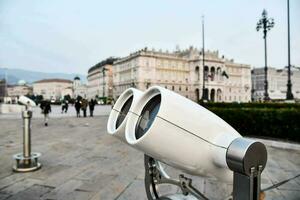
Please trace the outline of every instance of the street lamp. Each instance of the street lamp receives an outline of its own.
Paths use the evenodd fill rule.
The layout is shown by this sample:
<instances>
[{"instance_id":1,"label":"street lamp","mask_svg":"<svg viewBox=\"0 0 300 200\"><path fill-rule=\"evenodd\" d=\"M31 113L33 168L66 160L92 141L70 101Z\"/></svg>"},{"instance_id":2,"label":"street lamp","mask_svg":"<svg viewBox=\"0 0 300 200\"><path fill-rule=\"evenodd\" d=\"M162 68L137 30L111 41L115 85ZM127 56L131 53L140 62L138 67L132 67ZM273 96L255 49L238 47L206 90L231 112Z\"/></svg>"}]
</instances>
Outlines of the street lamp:
<instances>
[{"instance_id":1,"label":"street lamp","mask_svg":"<svg viewBox=\"0 0 300 200\"><path fill-rule=\"evenodd\" d=\"M263 29L264 46L265 50L265 67L264 69L265 75L264 90L265 88L264 96L264 100L267 101L269 100L268 88L267 71L268 71L267 64L267 31L270 31L274 26L274 19L272 18L268 18L267 13L268 12L264 9L262 13L262 17L258 22L256 28L257 32L258 31L261 29Z\"/></svg>"},{"instance_id":2,"label":"street lamp","mask_svg":"<svg viewBox=\"0 0 300 200\"><path fill-rule=\"evenodd\" d=\"M288 74L287 91L286 98L287 100L291 100L294 99L292 92L291 74L291 70L290 57L290 22L289 18L290 20L289 11L289 0L287 0L287 16L288 32L288 67L287 65L288 69Z\"/></svg>"}]
</instances>

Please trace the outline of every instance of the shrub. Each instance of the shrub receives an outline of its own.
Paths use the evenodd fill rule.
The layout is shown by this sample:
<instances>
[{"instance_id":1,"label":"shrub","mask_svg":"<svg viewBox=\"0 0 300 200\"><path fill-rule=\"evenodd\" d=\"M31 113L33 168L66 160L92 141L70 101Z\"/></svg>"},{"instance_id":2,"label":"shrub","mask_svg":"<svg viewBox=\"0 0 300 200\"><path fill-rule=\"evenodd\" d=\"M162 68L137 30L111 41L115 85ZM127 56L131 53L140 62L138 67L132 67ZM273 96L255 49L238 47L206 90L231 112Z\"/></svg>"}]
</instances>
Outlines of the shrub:
<instances>
[{"instance_id":1,"label":"shrub","mask_svg":"<svg viewBox=\"0 0 300 200\"><path fill-rule=\"evenodd\" d=\"M227 122L233 127L242 135L247 136L264 137L277 138L285 140L289 140L297 142L300 142L300 110L298 106L294 106L289 104L285 105L268 105L264 107L260 105L257 107L250 105L244 107L238 106L232 106L228 104L230 106L209 106L205 105L207 108L223 119Z\"/></svg>"}]
</instances>

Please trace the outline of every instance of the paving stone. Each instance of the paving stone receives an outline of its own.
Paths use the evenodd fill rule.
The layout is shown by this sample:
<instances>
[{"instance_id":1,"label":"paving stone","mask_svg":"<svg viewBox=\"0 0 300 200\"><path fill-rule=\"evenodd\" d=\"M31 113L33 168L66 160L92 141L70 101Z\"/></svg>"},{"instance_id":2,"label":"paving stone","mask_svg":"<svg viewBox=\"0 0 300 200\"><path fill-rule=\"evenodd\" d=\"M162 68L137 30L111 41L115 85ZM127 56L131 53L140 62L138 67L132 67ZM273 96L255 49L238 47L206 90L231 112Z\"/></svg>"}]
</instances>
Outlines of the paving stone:
<instances>
[{"instance_id":1,"label":"paving stone","mask_svg":"<svg viewBox=\"0 0 300 200\"><path fill-rule=\"evenodd\" d=\"M54 189L55 188L47 186L39 185L34 185L22 191L17 193L17 194L7 199L8 200L38 200L44 195L47 193L48 193Z\"/></svg>"},{"instance_id":2,"label":"paving stone","mask_svg":"<svg viewBox=\"0 0 300 200\"><path fill-rule=\"evenodd\" d=\"M71 199L76 200L88 199L94 195L90 192L86 191L82 191L76 190L82 183L82 181L76 180L69 180L60 186L56 188L49 193L48 193L41 197L46 200L50 199L65 200Z\"/></svg>"},{"instance_id":3,"label":"paving stone","mask_svg":"<svg viewBox=\"0 0 300 200\"><path fill-rule=\"evenodd\" d=\"M264 192L265 200L287 200L283 194L279 191L277 189L274 189Z\"/></svg>"},{"instance_id":4,"label":"paving stone","mask_svg":"<svg viewBox=\"0 0 300 200\"><path fill-rule=\"evenodd\" d=\"M112 181L114 179L118 176L117 175L99 174L97 176L92 179L88 181L83 181L83 184L77 188L78 190L94 192L97 192L103 188L107 185L109 185Z\"/></svg>"},{"instance_id":5,"label":"paving stone","mask_svg":"<svg viewBox=\"0 0 300 200\"><path fill-rule=\"evenodd\" d=\"M141 180L136 180L129 184L125 191L124 191L118 196L116 200L134 200L132 199L139 200L147 200L147 199L144 186L144 182Z\"/></svg>"},{"instance_id":6,"label":"paving stone","mask_svg":"<svg viewBox=\"0 0 300 200\"><path fill-rule=\"evenodd\" d=\"M300 198L300 191L296 191L284 190L280 190L281 194L288 200L299 200Z\"/></svg>"},{"instance_id":7,"label":"paving stone","mask_svg":"<svg viewBox=\"0 0 300 200\"><path fill-rule=\"evenodd\" d=\"M36 184L41 184L41 181L40 180L27 178L28 179L25 179L21 181L15 183L7 187L0 191L3 193L10 194L15 194L24 190Z\"/></svg>"},{"instance_id":8,"label":"paving stone","mask_svg":"<svg viewBox=\"0 0 300 200\"><path fill-rule=\"evenodd\" d=\"M68 169L60 171L59 172L54 174L45 180L44 181L44 185L52 186L53 187L57 187L63 184L67 181L75 176L81 172L83 170L76 168L71 168L71 165Z\"/></svg>"},{"instance_id":9,"label":"paving stone","mask_svg":"<svg viewBox=\"0 0 300 200\"><path fill-rule=\"evenodd\" d=\"M5 200L11 196L12 195L0 193L0 200Z\"/></svg>"}]
</instances>

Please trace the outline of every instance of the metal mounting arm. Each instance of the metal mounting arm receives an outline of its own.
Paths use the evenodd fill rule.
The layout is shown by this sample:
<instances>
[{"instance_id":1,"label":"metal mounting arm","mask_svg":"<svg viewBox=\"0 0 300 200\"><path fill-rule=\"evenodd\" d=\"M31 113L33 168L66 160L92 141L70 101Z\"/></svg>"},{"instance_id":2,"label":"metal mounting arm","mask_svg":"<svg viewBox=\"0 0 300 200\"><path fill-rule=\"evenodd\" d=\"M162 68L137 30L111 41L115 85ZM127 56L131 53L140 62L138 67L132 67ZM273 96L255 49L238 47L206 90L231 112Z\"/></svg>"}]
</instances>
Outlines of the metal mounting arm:
<instances>
[{"instance_id":1,"label":"metal mounting arm","mask_svg":"<svg viewBox=\"0 0 300 200\"><path fill-rule=\"evenodd\" d=\"M183 195L187 197L187 199L191 199L208 200L207 198L192 185L192 179L185 177L183 174L179 175L179 179L178 180L170 178L164 170L160 163L154 159L146 155L145 156L145 184L147 196L149 200L164 199L170 199L167 197L161 196L159 195L158 186L161 184L169 184L174 185L180 188L182 192Z\"/></svg>"}]
</instances>

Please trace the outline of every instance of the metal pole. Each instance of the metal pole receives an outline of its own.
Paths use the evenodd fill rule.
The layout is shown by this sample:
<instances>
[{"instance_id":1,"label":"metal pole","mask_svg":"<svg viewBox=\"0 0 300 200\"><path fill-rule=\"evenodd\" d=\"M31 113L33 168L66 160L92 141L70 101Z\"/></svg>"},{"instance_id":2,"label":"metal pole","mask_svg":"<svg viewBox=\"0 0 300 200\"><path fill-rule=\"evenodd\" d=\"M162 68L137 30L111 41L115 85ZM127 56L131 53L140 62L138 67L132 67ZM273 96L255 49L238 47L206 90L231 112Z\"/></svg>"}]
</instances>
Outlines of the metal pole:
<instances>
[{"instance_id":1,"label":"metal pole","mask_svg":"<svg viewBox=\"0 0 300 200\"><path fill-rule=\"evenodd\" d=\"M206 99L205 90L205 47L204 32L204 16L202 16L202 41L203 45L202 50L202 56L203 72L203 80L202 95L202 100L205 100Z\"/></svg>"},{"instance_id":2,"label":"metal pole","mask_svg":"<svg viewBox=\"0 0 300 200\"><path fill-rule=\"evenodd\" d=\"M28 106L26 104L26 109L22 112L23 124L23 153L19 153L14 155L13 157L16 161L16 165L13 166L13 170L16 172L28 172L40 169L42 164L38 162L38 158L42 155L39 153L35 152L31 152L31 125L32 111L28 110Z\"/></svg>"},{"instance_id":3,"label":"metal pole","mask_svg":"<svg viewBox=\"0 0 300 200\"><path fill-rule=\"evenodd\" d=\"M292 100L294 98L292 92L291 74L291 70L290 55L290 22L289 5L289 0L287 0L287 16L288 32L288 75L287 90L287 94L286 99L288 100Z\"/></svg>"},{"instance_id":4,"label":"metal pole","mask_svg":"<svg viewBox=\"0 0 300 200\"><path fill-rule=\"evenodd\" d=\"M24 164L29 165L31 160L29 159L31 156L31 128L30 123L31 125L31 120L32 112L26 109L22 114L23 118L23 155L25 159L24 162Z\"/></svg>"},{"instance_id":5,"label":"metal pole","mask_svg":"<svg viewBox=\"0 0 300 200\"><path fill-rule=\"evenodd\" d=\"M264 90L265 88L264 100L267 101L269 100L268 87L268 73L267 58L267 32L265 28L264 33L264 39L265 55L265 66L264 70L265 74L265 79Z\"/></svg>"}]
</instances>

